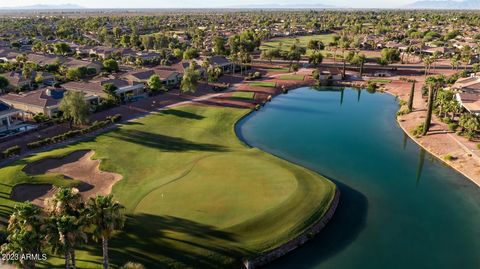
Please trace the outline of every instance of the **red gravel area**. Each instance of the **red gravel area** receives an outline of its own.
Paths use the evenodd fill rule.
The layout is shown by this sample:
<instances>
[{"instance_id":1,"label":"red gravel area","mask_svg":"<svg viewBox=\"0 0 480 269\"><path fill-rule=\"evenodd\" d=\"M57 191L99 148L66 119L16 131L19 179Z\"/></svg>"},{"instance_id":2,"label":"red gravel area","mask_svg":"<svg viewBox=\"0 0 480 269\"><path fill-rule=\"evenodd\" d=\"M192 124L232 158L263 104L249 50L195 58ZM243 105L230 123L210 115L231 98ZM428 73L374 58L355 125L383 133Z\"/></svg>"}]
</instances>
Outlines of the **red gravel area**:
<instances>
[{"instance_id":1,"label":"red gravel area","mask_svg":"<svg viewBox=\"0 0 480 269\"><path fill-rule=\"evenodd\" d=\"M480 187L480 152L476 147L477 141L469 141L467 139L449 131L447 124L443 123L434 115L432 119L432 125L428 134L422 137L411 137L423 147L436 156L445 161L444 157L448 154L456 159L446 162L454 168L468 177ZM398 117L399 123L406 133L411 134L411 131L424 122L426 115L426 101L421 96L421 88L423 84L424 76L414 78L418 81L414 98L414 111L408 114ZM411 84L403 81L396 80L391 83L386 85L388 91L403 100L408 100Z\"/></svg>"}]
</instances>

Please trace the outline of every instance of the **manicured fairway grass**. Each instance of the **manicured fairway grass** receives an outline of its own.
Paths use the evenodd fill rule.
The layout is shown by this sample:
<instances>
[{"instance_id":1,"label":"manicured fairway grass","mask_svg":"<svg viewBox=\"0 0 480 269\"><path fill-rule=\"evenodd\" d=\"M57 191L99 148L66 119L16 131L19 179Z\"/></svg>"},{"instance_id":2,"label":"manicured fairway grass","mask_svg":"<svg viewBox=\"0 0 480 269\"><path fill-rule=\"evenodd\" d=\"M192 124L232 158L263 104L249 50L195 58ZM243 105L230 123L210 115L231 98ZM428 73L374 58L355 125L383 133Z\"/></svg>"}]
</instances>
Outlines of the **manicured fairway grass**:
<instances>
[{"instance_id":1,"label":"manicured fairway grass","mask_svg":"<svg viewBox=\"0 0 480 269\"><path fill-rule=\"evenodd\" d=\"M115 267L129 261L140 262L148 268L240 268L241 258L255 255L285 242L303 231L326 212L334 197L335 185L320 175L243 144L235 135L234 124L249 111L243 109L197 106L184 106L167 110L124 125L119 129L99 136L92 140L37 155L0 169L0 178L2 185L2 192L8 194L12 185L22 182L48 182L66 184L61 176L30 176L21 171L26 164L47 157L58 157L82 149L95 150L94 158L101 160L101 169L122 174L124 178L113 187L113 195L126 207L129 218L125 229L110 242L110 258ZM77 268L101 268L100 245L92 242L77 252ZM63 259L53 257L42 268L63 268ZM0 199L1 205L12 206L6 195Z\"/></svg>"},{"instance_id":2,"label":"manicured fairway grass","mask_svg":"<svg viewBox=\"0 0 480 269\"><path fill-rule=\"evenodd\" d=\"M392 80L386 79L373 79L369 80L369 82L380 83L387 84L392 82Z\"/></svg>"},{"instance_id":3,"label":"manicured fairway grass","mask_svg":"<svg viewBox=\"0 0 480 269\"><path fill-rule=\"evenodd\" d=\"M292 37L288 37L276 39L271 41L263 42L260 48L262 50L274 48L279 48L282 50L288 50L290 46L298 41L300 45L300 46L307 47L308 42L311 40L318 40L322 41L325 45L327 45L331 42L333 42L333 38L334 34L325 34L323 35L314 35L308 36ZM307 51L307 54L311 53L311 51Z\"/></svg>"},{"instance_id":4,"label":"manicured fairway grass","mask_svg":"<svg viewBox=\"0 0 480 269\"><path fill-rule=\"evenodd\" d=\"M291 70L287 67L270 67L272 68L268 68L267 70L273 72L287 72Z\"/></svg>"},{"instance_id":5,"label":"manicured fairway grass","mask_svg":"<svg viewBox=\"0 0 480 269\"><path fill-rule=\"evenodd\" d=\"M302 81L304 80L304 76L302 75L282 75L278 77L281 80L287 80Z\"/></svg>"},{"instance_id":6,"label":"manicured fairway grass","mask_svg":"<svg viewBox=\"0 0 480 269\"><path fill-rule=\"evenodd\" d=\"M254 97L254 92L239 91L235 91L237 92L232 93L232 97L237 99L241 99L252 100Z\"/></svg>"},{"instance_id":7,"label":"manicured fairway grass","mask_svg":"<svg viewBox=\"0 0 480 269\"><path fill-rule=\"evenodd\" d=\"M272 87L272 88L276 86L276 83L274 82L260 81L256 81L258 82L252 82L248 84L252 86L263 87Z\"/></svg>"}]
</instances>

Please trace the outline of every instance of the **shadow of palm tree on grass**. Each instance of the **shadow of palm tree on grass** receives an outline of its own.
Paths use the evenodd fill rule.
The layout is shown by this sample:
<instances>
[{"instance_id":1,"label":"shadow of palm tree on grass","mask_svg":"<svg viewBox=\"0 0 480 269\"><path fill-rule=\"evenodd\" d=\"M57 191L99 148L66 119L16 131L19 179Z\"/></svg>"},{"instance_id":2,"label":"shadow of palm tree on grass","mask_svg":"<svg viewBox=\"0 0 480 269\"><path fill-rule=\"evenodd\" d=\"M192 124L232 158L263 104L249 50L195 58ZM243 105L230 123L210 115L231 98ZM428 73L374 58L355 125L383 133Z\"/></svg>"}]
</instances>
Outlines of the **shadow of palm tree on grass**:
<instances>
[{"instance_id":1,"label":"shadow of palm tree on grass","mask_svg":"<svg viewBox=\"0 0 480 269\"><path fill-rule=\"evenodd\" d=\"M163 110L162 114L169 115L190 119L200 120L205 118L204 116L189 112L180 110L173 109L169 109L164 111Z\"/></svg>"},{"instance_id":2,"label":"shadow of palm tree on grass","mask_svg":"<svg viewBox=\"0 0 480 269\"><path fill-rule=\"evenodd\" d=\"M178 137L169 136L141 131L135 130L122 130L117 132L108 134L106 135L126 142L138 144L147 147L154 148L165 151L177 152L192 151L207 151L222 152L227 151L225 147L219 145L204 143L198 143L194 142Z\"/></svg>"},{"instance_id":3,"label":"shadow of palm tree on grass","mask_svg":"<svg viewBox=\"0 0 480 269\"><path fill-rule=\"evenodd\" d=\"M121 265L129 261L140 262L148 268L225 268L240 267L242 258L247 256L249 252L241 248L237 238L234 234L222 231L214 227L186 219L169 216L159 216L147 214L137 214L128 218L123 232L110 241L110 259L113 265ZM87 250L96 255L101 257L101 248L97 245L90 243Z\"/></svg>"}]
</instances>

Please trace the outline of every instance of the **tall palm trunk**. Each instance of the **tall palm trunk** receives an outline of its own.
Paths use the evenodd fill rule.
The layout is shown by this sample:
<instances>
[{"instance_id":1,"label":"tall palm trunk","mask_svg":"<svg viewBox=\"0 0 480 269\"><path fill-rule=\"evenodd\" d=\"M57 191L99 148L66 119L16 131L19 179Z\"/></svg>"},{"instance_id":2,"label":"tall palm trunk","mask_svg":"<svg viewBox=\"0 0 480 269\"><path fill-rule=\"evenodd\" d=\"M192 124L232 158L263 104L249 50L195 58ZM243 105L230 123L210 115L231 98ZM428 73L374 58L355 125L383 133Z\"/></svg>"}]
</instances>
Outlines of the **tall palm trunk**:
<instances>
[{"instance_id":1,"label":"tall palm trunk","mask_svg":"<svg viewBox=\"0 0 480 269\"><path fill-rule=\"evenodd\" d=\"M70 253L71 259L71 268L76 269L76 261L75 250L76 249L72 248Z\"/></svg>"},{"instance_id":2,"label":"tall palm trunk","mask_svg":"<svg viewBox=\"0 0 480 269\"><path fill-rule=\"evenodd\" d=\"M65 267L66 269L70 269L70 251L68 250L66 251L65 252Z\"/></svg>"},{"instance_id":3,"label":"tall palm trunk","mask_svg":"<svg viewBox=\"0 0 480 269\"><path fill-rule=\"evenodd\" d=\"M104 269L108 269L109 265L108 260L108 239L104 237L102 239L103 260L103 267Z\"/></svg>"},{"instance_id":4,"label":"tall palm trunk","mask_svg":"<svg viewBox=\"0 0 480 269\"><path fill-rule=\"evenodd\" d=\"M362 61L360 67L360 78L363 78L364 62L365 61Z\"/></svg>"},{"instance_id":5,"label":"tall palm trunk","mask_svg":"<svg viewBox=\"0 0 480 269\"><path fill-rule=\"evenodd\" d=\"M428 104L427 107L427 115L425 121L422 135L426 135L429 130L429 129L431 122L433 107L434 94L434 90L432 86L429 86Z\"/></svg>"},{"instance_id":6,"label":"tall palm trunk","mask_svg":"<svg viewBox=\"0 0 480 269\"><path fill-rule=\"evenodd\" d=\"M408 110L411 111L413 110L414 93L415 89L415 79L412 83L412 84L409 97L408 106Z\"/></svg>"}]
</instances>

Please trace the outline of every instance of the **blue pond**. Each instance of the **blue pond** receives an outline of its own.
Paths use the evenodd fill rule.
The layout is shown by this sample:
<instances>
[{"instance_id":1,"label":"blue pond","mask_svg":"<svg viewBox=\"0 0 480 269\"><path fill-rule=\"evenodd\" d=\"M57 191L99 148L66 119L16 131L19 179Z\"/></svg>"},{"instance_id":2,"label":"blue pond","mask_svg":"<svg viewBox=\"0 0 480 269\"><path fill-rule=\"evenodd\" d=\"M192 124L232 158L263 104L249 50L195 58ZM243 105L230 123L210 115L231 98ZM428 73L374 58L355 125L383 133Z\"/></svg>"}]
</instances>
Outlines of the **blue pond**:
<instances>
[{"instance_id":1,"label":"blue pond","mask_svg":"<svg viewBox=\"0 0 480 269\"><path fill-rule=\"evenodd\" d=\"M427 153L406 136L396 122L395 114L399 107L396 99L391 95L350 89L326 88L301 88L279 96L259 111L248 116L237 125L237 132L248 144L309 168L333 180L341 189L341 202L334 217L327 227L311 242L271 264L268 268L385 269L401 268L474 269L480 268L480 189L466 178Z\"/></svg>"}]
</instances>

